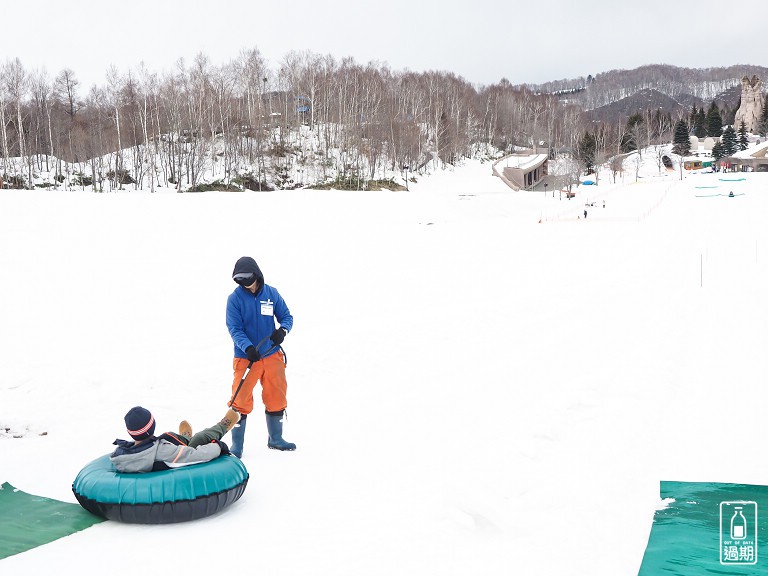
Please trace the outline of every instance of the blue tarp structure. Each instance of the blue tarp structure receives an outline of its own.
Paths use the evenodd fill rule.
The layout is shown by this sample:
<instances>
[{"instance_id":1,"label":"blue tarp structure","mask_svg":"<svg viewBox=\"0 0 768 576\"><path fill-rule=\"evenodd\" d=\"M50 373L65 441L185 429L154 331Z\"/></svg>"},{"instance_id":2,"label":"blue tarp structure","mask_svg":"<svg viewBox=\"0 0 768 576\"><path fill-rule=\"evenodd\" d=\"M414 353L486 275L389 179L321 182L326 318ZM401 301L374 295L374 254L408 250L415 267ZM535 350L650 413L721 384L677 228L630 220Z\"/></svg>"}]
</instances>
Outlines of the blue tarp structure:
<instances>
[{"instance_id":1,"label":"blue tarp structure","mask_svg":"<svg viewBox=\"0 0 768 576\"><path fill-rule=\"evenodd\" d=\"M661 499L673 499L667 507L656 512L644 557L639 572L639 576L658 576L662 575L689 576L717 575L762 576L768 573L768 486L736 484L661 481ZM734 521L737 529L744 518L745 529L732 540ZM749 544L755 543L751 550ZM754 515L749 514L754 508Z\"/></svg>"},{"instance_id":2,"label":"blue tarp structure","mask_svg":"<svg viewBox=\"0 0 768 576\"><path fill-rule=\"evenodd\" d=\"M15 488L7 482L0 486L0 560L80 531L105 520L84 510L79 504L69 503L29 494ZM50 569L55 573L55 566Z\"/></svg>"}]
</instances>

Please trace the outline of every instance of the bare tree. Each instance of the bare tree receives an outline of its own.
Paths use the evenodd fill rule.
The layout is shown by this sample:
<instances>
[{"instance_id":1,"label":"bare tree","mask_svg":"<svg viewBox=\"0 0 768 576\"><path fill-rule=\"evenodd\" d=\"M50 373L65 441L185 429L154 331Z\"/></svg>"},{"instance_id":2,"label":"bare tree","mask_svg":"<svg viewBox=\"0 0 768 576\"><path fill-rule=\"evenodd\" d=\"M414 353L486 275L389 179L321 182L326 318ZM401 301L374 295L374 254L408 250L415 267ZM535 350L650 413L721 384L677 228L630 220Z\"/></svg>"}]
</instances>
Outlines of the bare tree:
<instances>
[{"instance_id":1,"label":"bare tree","mask_svg":"<svg viewBox=\"0 0 768 576\"><path fill-rule=\"evenodd\" d=\"M107 70L107 87L105 95L108 103L112 111L117 138L117 145L114 151L115 157L115 163L113 172L114 176L114 184L120 189L122 189L123 177L123 145L121 135L121 121L120 114L123 102L123 79L114 65Z\"/></svg>"},{"instance_id":2,"label":"bare tree","mask_svg":"<svg viewBox=\"0 0 768 576\"><path fill-rule=\"evenodd\" d=\"M139 70L139 92L138 115L143 136L144 146L148 154L148 170L150 189L151 194L155 192L157 161L159 150L159 133L155 133L154 119L158 105L157 82L157 76L149 72L142 61ZM143 187L143 179L139 179L140 187Z\"/></svg>"},{"instance_id":3,"label":"bare tree","mask_svg":"<svg viewBox=\"0 0 768 576\"><path fill-rule=\"evenodd\" d=\"M52 88L46 72L42 71L34 74L30 77L30 91L32 95L32 134L34 141L34 149L37 153L38 168L42 169L44 162L46 172L50 171L50 158L54 154L53 143L52 112Z\"/></svg>"},{"instance_id":4,"label":"bare tree","mask_svg":"<svg viewBox=\"0 0 768 576\"><path fill-rule=\"evenodd\" d=\"M24 98L28 89L29 84L27 74L19 59L15 58L14 60L7 62L3 68L2 73L5 83L5 87L10 100L11 104L15 111L15 130L17 138L18 154L23 163L27 155L27 151L25 138L24 113ZM31 164L27 163L28 171L27 181L29 186L31 186L32 176Z\"/></svg>"},{"instance_id":5,"label":"bare tree","mask_svg":"<svg viewBox=\"0 0 768 576\"><path fill-rule=\"evenodd\" d=\"M643 162L642 155L637 150L637 153L633 154L631 162L634 168L635 176L635 182L637 182L639 178L639 173Z\"/></svg>"},{"instance_id":6,"label":"bare tree","mask_svg":"<svg viewBox=\"0 0 768 576\"><path fill-rule=\"evenodd\" d=\"M644 131L643 122L636 122L629 127L628 134L630 138L634 144L638 154L642 159L642 152L644 144L643 136L645 132Z\"/></svg>"},{"instance_id":7,"label":"bare tree","mask_svg":"<svg viewBox=\"0 0 768 576\"><path fill-rule=\"evenodd\" d=\"M561 170L558 174L564 179L568 192L572 192L573 187L579 185L582 171L582 163L573 155L571 153L564 155L560 164Z\"/></svg>"},{"instance_id":8,"label":"bare tree","mask_svg":"<svg viewBox=\"0 0 768 576\"><path fill-rule=\"evenodd\" d=\"M56 77L54 83L54 96L56 100L62 104L66 113L69 117L72 122L77 112L81 109L82 105L77 96L77 88L80 84L76 77L74 72L68 68L64 68Z\"/></svg>"},{"instance_id":9,"label":"bare tree","mask_svg":"<svg viewBox=\"0 0 768 576\"><path fill-rule=\"evenodd\" d=\"M655 157L660 176L664 167L664 159L667 155L667 150L665 146L656 144L654 148Z\"/></svg>"},{"instance_id":10,"label":"bare tree","mask_svg":"<svg viewBox=\"0 0 768 576\"><path fill-rule=\"evenodd\" d=\"M624 155L619 154L612 156L609 162L614 184L617 182L617 176L623 172L623 165Z\"/></svg>"},{"instance_id":11,"label":"bare tree","mask_svg":"<svg viewBox=\"0 0 768 576\"><path fill-rule=\"evenodd\" d=\"M9 94L5 85L0 83L0 142L2 153L2 162L3 160L2 172L0 172L0 178L5 178L7 181L9 169L8 165L10 156L7 127L8 121L8 108Z\"/></svg>"}]
</instances>

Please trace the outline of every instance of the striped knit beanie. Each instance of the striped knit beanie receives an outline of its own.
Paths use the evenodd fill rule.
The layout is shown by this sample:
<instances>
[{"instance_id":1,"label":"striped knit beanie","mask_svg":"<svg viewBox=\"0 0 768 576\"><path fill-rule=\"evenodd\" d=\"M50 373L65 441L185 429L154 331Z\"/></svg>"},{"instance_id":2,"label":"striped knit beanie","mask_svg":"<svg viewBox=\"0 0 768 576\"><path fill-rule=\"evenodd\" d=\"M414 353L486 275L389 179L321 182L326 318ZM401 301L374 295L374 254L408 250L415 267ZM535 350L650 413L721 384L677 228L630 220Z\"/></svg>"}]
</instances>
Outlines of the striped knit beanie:
<instances>
[{"instance_id":1,"label":"striped knit beanie","mask_svg":"<svg viewBox=\"0 0 768 576\"><path fill-rule=\"evenodd\" d=\"M155 429L155 421L151 413L143 407L138 406L131 409L124 417L127 430L131 437L135 440L143 440L152 436Z\"/></svg>"}]
</instances>

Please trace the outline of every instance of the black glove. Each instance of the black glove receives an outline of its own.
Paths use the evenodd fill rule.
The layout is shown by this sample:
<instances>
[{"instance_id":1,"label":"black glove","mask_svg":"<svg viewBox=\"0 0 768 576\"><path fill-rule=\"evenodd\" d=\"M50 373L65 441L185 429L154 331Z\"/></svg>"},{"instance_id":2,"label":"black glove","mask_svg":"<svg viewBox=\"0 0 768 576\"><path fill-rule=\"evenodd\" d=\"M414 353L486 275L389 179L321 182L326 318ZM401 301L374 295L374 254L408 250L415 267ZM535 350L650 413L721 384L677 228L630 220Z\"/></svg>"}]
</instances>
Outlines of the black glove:
<instances>
[{"instance_id":1,"label":"black glove","mask_svg":"<svg viewBox=\"0 0 768 576\"><path fill-rule=\"evenodd\" d=\"M253 345L246 347L245 352L248 360L252 362L256 362L260 360L261 356L260 354Z\"/></svg>"},{"instance_id":2,"label":"black glove","mask_svg":"<svg viewBox=\"0 0 768 576\"><path fill-rule=\"evenodd\" d=\"M213 440L212 443L215 443L219 445L221 452L220 456L222 456L226 455L231 453L230 452L229 448L226 443L220 440Z\"/></svg>"},{"instance_id":3,"label":"black glove","mask_svg":"<svg viewBox=\"0 0 768 576\"><path fill-rule=\"evenodd\" d=\"M287 333L285 329L281 327L273 331L269 339L274 343L275 346L279 346L283 341Z\"/></svg>"}]
</instances>

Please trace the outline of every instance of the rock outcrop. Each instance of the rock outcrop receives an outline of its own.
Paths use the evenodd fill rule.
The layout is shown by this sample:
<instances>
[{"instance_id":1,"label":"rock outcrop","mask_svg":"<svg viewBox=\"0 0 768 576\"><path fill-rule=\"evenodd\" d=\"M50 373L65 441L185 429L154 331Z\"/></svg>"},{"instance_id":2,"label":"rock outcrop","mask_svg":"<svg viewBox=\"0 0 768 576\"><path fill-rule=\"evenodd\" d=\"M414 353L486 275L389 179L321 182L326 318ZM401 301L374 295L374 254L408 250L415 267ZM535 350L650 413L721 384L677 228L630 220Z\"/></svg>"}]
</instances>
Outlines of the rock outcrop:
<instances>
[{"instance_id":1,"label":"rock outcrop","mask_svg":"<svg viewBox=\"0 0 768 576\"><path fill-rule=\"evenodd\" d=\"M745 76L742 80L742 88L741 103L739 108L735 115L734 128L738 130L742 121L744 121L747 131L756 134L759 130L759 126L763 108L762 82L755 75L750 79Z\"/></svg>"}]
</instances>

